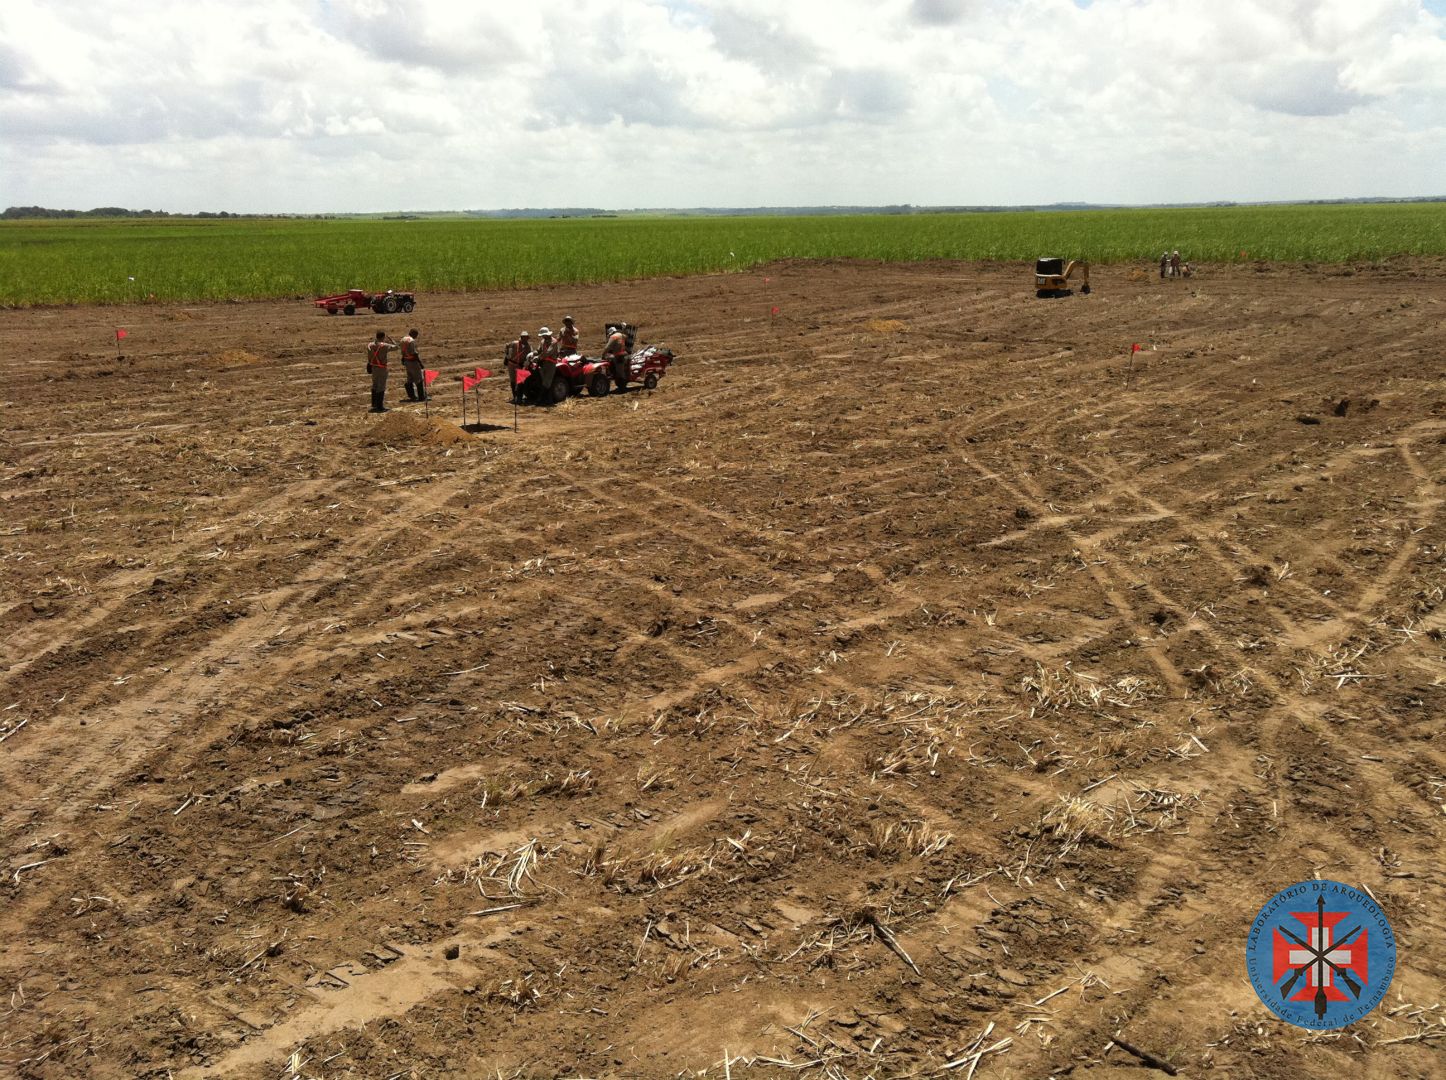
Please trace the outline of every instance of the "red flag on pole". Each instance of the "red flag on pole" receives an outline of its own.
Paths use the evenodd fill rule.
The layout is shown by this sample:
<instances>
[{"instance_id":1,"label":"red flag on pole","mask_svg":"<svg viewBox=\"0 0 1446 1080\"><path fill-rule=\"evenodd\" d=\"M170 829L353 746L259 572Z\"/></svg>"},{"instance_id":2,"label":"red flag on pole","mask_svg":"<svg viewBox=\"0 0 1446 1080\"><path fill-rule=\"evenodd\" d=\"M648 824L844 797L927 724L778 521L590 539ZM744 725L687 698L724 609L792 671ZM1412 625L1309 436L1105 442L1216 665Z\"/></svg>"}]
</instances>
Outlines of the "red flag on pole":
<instances>
[{"instance_id":1,"label":"red flag on pole","mask_svg":"<svg viewBox=\"0 0 1446 1080\"><path fill-rule=\"evenodd\" d=\"M115 331L115 336L117 341L124 339L128 336L128 332L118 327Z\"/></svg>"},{"instance_id":2,"label":"red flag on pole","mask_svg":"<svg viewBox=\"0 0 1446 1080\"><path fill-rule=\"evenodd\" d=\"M771 310L771 316L777 316L780 312L780 307L774 306Z\"/></svg>"},{"instance_id":3,"label":"red flag on pole","mask_svg":"<svg viewBox=\"0 0 1446 1080\"><path fill-rule=\"evenodd\" d=\"M479 380L472 376L464 373L461 377L463 392L472 390Z\"/></svg>"},{"instance_id":4,"label":"red flag on pole","mask_svg":"<svg viewBox=\"0 0 1446 1080\"><path fill-rule=\"evenodd\" d=\"M529 378L532 373L530 369L517 369L516 381L516 385L520 386Z\"/></svg>"},{"instance_id":5,"label":"red flag on pole","mask_svg":"<svg viewBox=\"0 0 1446 1080\"><path fill-rule=\"evenodd\" d=\"M1136 343L1132 345L1132 354L1136 352L1141 351L1142 347L1140 344Z\"/></svg>"},{"instance_id":6,"label":"red flag on pole","mask_svg":"<svg viewBox=\"0 0 1446 1080\"><path fill-rule=\"evenodd\" d=\"M492 372L490 370L479 367L475 369L475 377L478 382L492 376Z\"/></svg>"},{"instance_id":7,"label":"red flag on pole","mask_svg":"<svg viewBox=\"0 0 1446 1080\"><path fill-rule=\"evenodd\" d=\"M430 387L435 380L439 377L439 371L426 369L424 371L424 382L427 387Z\"/></svg>"}]
</instances>

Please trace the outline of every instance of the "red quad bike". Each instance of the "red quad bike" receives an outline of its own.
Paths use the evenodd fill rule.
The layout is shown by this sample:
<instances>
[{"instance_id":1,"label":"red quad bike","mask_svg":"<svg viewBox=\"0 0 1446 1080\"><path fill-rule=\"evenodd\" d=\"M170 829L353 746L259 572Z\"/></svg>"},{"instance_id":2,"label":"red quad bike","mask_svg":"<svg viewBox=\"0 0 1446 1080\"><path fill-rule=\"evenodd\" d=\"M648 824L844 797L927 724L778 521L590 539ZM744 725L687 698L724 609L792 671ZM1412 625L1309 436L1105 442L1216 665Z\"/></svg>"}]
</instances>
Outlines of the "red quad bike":
<instances>
[{"instance_id":1,"label":"red quad bike","mask_svg":"<svg viewBox=\"0 0 1446 1080\"><path fill-rule=\"evenodd\" d=\"M389 290L383 293L372 293L359 289L352 289L344 293L314 299L314 305L332 315L340 312L346 315L353 315L360 309L369 309L377 314L410 313L415 309L415 293Z\"/></svg>"},{"instance_id":2,"label":"red quad bike","mask_svg":"<svg viewBox=\"0 0 1446 1080\"><path fill-rule=\"evenodd\" d=\"M614 359L588 357L574 354L558 359L552 384L551 401L562 401L570 394L580 394L585 390L591 396L605 396L615 388L621 392L631 383L641 383L646 389L653 390L675 357L671 350L657 346L647 346L635 352L637 328L625 322L608 322L605 329L605 336L609 337L617 330L624 334L628 352L626 356Z\"/></svg>"},{"instance_id":3,"label":"red quad bike","mask_svg":"<svg viewBox=\"0 0 1446 1080\"><path fill-rule=\"evenodd\" d=\"M571 354L557 359L552 395L554 401L561 401L572 395L579 395L585 391L591 396L604 396L609 392L611 381L611 367L605 360L586 357L579 354Z\"/></svg>"}]
</instances>

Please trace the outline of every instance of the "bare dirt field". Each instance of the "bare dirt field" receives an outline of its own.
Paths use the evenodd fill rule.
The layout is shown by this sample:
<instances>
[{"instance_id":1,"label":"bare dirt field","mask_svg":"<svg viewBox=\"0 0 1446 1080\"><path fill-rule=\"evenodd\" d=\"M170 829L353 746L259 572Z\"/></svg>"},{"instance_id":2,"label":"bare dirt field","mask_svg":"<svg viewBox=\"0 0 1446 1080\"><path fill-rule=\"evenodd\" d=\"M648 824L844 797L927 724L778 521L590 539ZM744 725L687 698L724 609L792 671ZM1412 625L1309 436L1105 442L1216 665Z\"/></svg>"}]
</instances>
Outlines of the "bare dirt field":
<instances>
[{"instance_id":1,"label":"bare dirt field","mask_svg":"<svg viewBox=\"0 0 1446 1080\"><path fill-rule=\"evenodd\" d=\"M1123 267L1097 271L1094 295L1041 302L1021 266L788 264L755 274L424 298L412 318L329 318L303 302L6 311L0 472L0 1074L31 1078L740 1076L1156 1076L1109 1040L1116 1035L1192 1075L1428 1077L1443 1073L1446 630L1446 263L1383 266L1212 268L1182 284ZM1384 1004L1344 1033L1312 1034L1275 1021L1245 980L1244 938L1258 907L1280 888L1315 874L1368 887L1399 934L1400 964ZM484 385L481 431L459 431L457 372L495 363L503 340L570 312L596 341L605 318L630 318L681 356L659 388L523 411L518 433L497 380ZM380 324L399 336L411 322L441 379L430 423L415 404L370 417L362 346Z\"/></svg>"}]
</instances>

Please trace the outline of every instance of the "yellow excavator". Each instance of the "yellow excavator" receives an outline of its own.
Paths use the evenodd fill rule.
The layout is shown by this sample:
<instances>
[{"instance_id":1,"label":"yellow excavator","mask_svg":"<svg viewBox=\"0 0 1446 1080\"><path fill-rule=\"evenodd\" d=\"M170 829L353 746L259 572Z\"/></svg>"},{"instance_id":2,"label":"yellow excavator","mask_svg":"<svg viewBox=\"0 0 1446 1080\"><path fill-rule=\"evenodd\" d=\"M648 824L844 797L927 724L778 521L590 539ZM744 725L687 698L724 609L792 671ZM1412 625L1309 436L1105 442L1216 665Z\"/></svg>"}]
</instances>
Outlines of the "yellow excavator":
<instances>
[{"instance_id":1,"label":"yellow excavator","mask_svg":"<svg viewBox=\"0 0 1446 1080\"><path fill-rule=\"evenodd\" d=\"M1089 280L1089 262L1082 260L1070 260L1067 265L1063 258L1052 258L1042 257L1037 260L1035 271L1036 297L1043 298L1070 296L1073 291L1068 284L1071 279L1077 277L1081 282L1080 291L1087 296L1091 291Z\"/></svg>"}]
</instances>

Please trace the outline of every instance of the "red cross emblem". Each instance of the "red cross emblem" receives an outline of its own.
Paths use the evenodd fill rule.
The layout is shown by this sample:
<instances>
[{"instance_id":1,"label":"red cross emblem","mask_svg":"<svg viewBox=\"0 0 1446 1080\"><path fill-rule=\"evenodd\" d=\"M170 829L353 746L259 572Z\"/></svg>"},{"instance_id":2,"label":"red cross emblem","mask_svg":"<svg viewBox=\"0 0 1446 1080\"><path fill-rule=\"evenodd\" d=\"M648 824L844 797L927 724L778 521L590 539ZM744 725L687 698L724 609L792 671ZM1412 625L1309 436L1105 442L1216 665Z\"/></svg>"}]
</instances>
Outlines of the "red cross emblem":
<instances>
[{"instance_id":1,"label":"red cross emblem","mask_svg":"<svg viewBox=\"0 0 1446 1080\"><path fill-rule=\"evenodd\" d=\"M1315 999L1323 1005L1325 1001L1343 1002L1359 996L1361 987L1368 983L1368 933L1362 926L1347 927L1344 934L1338 934L1339 924L1349 916L1347 912L1322 912L1289 912L1290 917L1298 921L1298 928L1289 924L1278 926L1272 931L1273 981L1277 984L1290 977L1283 990L1292 1002ZM1288 988L1298 985L1298 991L1290 996Z\"/></svg>"}]
</instances>

